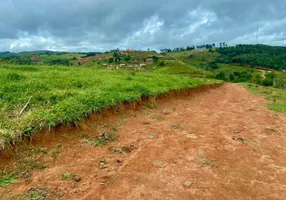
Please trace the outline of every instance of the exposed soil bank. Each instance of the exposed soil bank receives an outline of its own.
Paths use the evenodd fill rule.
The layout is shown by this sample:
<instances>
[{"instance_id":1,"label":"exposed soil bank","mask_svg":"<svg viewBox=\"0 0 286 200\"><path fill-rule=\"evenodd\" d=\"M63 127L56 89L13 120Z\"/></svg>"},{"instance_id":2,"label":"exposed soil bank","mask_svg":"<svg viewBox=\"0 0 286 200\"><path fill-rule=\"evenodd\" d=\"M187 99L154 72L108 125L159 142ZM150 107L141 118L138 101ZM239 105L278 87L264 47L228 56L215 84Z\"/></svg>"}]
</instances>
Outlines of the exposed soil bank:
<instances>
[{"instance_id":1,"label":"exposed soil bank","mask_svg":"<svg viewBox=\"0 0 286 200\"><path fill-rule=\"evenodd\" d=\"M286 116L266 109L264 98L251 95L241 86L234 84L225 84L215 89L211 89L193 96L184 96L177 98L170 98L156 102L156 106L139 107L137 111L131 110L125 111L123 115L113 115L94 122L92 116L79 126L77 131L73 128L59 127L53 135L54 139L50 136L48 141L42 137L33 139L33 144L37 147L47 147L48 151L52 150L56 144L61 144L58 156L54 159L48 154L40 154L40 160L49 166L43 170L35 170L31 177L0 191L8 195L26 192L31 188L41 188L47 191L48 199L74 200L105 200L122 199L126 200L142 199L146 200L161 199L234 199L243 200L247 199L268 200L285 199L286 193ZM113 130L119 135L118 140L103 147L94 147L86 142L86 138L76 137L83 131L91 136ZM74 181L62 180L61 175L67 172L73 172L82 179L78 182Z\"/></svg>"},{"instance_id":2,"label":"exposed soil bank","mask_svg":"<svg viewBox=\"0 0 286 200\"><path fill-rule=\"evenodd\" d=\"M164 100L175 97L182 97L194 95L209 89L216 88L222 85L223 83L219 84L204 85L194 88L175 91L171 91L167 93L158 95L153 97L142 97L140 101L135 102L121 103L121 104L104 109L101 111L96 113L92 113L83 120L77 124L64 125L60 125L50 130L46 130L40 131L33 133L32 138L27 138L24 142L31 144L33 144L35 140L37 141L41 140L41 141L45 140L48 144L50 139L54 140L57 134L61 135L62 132L67 133L65 132L70 132L77 133L85 127L100 121L108 117L121 113L121 114L126 111L133 110L133 111L138 110L140 106L143 106L147 104L152 104L159 101ZM4 160L10 158L13 153L13 149L7 149L1 150L0 146L0 168L2 163L6 162ZM70 130L75 129L72 131Z\"/></svg>"}]
</instances>

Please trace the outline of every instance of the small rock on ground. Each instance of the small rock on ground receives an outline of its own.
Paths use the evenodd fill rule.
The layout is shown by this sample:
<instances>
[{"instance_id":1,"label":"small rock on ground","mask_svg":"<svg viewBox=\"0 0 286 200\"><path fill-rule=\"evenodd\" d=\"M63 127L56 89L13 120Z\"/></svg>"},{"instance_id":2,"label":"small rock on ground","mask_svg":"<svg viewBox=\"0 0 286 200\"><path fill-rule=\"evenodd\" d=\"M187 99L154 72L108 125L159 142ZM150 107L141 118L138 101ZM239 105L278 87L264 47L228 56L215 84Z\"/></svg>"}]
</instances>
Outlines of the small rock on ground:
<instances>
[{"instance_id":1,"label":"small rock on ground","mask_svg":"<svg viewBox=\"0 0 286 200\"><path fill-rule=\"evenodd\" d=\"M185 187L190 187L193 183L193 182L188 180L188 182L187 180L184 184Z\"/></svg>"},{"instance_id":2,"label":"small rock on ground","mask_svg":"<svg viewBox=\"0 0 286 200\"><path fill-rule=\"evenodd\" d=\"M187 135L187 137L193 140L195 140L199 138L195 135Z\"/></svg>"},{"instance_id":3,"label":"small rock on ground","mask_svg":"<svg viewBox=\"0 0 286 200\"><path fill-rule=\"evenodd\" d=\"M81 180L82 179L78 176L77 175L74 179L75 182L80 182Z\"/></svg>"},{"instance_id":4,"label":"small rock on ground","mask_svg":"<svg viewBox=\"0 0 286 200\"><path fill-rule=\"evenodd\" d=\"M108 168L107 167L107 166L106 162L100 162L99 166L101 170L102 169Z\"/></svg>"}]
</instances>

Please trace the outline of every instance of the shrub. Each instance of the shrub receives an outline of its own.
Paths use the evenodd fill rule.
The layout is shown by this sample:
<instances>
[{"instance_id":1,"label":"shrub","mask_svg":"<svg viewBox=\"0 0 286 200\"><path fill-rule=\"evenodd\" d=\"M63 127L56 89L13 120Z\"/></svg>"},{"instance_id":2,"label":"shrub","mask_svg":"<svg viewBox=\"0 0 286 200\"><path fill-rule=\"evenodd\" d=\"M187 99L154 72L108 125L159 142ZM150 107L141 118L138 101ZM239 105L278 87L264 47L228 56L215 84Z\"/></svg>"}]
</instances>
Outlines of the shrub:
<instances>
[{"instance_id":1,"label":"shrub","mask_svg":"<svg viewBox=\"0 0 286 200\"><path fill-rule=\"evenodd\" d=\"M273 79L266 77L268 78L266 78L262 81L262 85L265 86L272 86L273 84Z\"/></svg>"}]
</instances>

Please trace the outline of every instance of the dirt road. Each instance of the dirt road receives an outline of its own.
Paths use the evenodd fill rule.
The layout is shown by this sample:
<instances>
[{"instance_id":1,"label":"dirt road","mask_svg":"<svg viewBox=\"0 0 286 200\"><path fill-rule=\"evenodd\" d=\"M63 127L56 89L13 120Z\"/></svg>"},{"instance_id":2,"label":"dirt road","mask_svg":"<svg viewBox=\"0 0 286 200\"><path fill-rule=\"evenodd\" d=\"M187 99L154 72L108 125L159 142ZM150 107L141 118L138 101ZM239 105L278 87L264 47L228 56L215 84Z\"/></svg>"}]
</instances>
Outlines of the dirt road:
<instances>
[{"instance_id":1,"label":"dirt road","mask_svg":"<svg viewBox=\"0 0 286 200\"><path fill-rule=\"evenodd\" d=\"M32 178L9 187L6 191L14 194L24 192L33 187L48 188L50 199L103 200L113 200L117 199L132 200L143 199L149 200L156 199L161 200L176 199L180 200L191 199L218 199L255 200L286 199L286 116L266 109L264 98L249 94L242 86L231 84L226 84L220 87L190 97L174 98L158 102L156 107L142 108L138 111L130 111L123 115L107 119L101 126L102 130L111 127L120 136L118 140L101 148L85 144L82 138L67 139L69 133L65 133L65 139L55 139L54 144L58 143L62 144L58 157L54 160L43 158L50 166L44 170L35 171ZM61 174L66 172L74 172L82 179L78 182L61 180ZM99 127L89 125L84 128L86 133L92 134ZM36 145L45 145L39 141Z\"/></svg>"}]
</instances>

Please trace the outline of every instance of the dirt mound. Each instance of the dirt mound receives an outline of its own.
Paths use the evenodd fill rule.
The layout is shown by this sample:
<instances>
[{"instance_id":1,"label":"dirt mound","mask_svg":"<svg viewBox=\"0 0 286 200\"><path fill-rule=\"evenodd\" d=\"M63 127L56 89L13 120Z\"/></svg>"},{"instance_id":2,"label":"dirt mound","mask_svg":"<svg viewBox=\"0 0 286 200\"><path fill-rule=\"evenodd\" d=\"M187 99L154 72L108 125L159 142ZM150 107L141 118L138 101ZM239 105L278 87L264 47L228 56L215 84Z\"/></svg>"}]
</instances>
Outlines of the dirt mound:
<instances>
[{"instance_id":1,"label":"dirt mound","mask_svg":"<svg viewBox=\"0 0 286 200\"><path fill-rule=\"evenodd\" d=\"M226 84L218 88L192 96L175 97L147 104L136 111L130 110L118 115L105 118L96 123L86 122L77 128L63 129L49 136L49 143L44 137L34 138L33 143L35 148L47 149L37 154L37 158L48 167L43 170L34 170L32 176L20 182L0 191L8 195L23 193L30 195L35 191L49 199L131 199L242 199L283 199L286 195L286 116L267 110L264 99L250 94L243 88L234 84ZM102 146L95 142L96 135L105 138L102 133L116 134L118 138Z\"/></svg>"}]
</instances>

